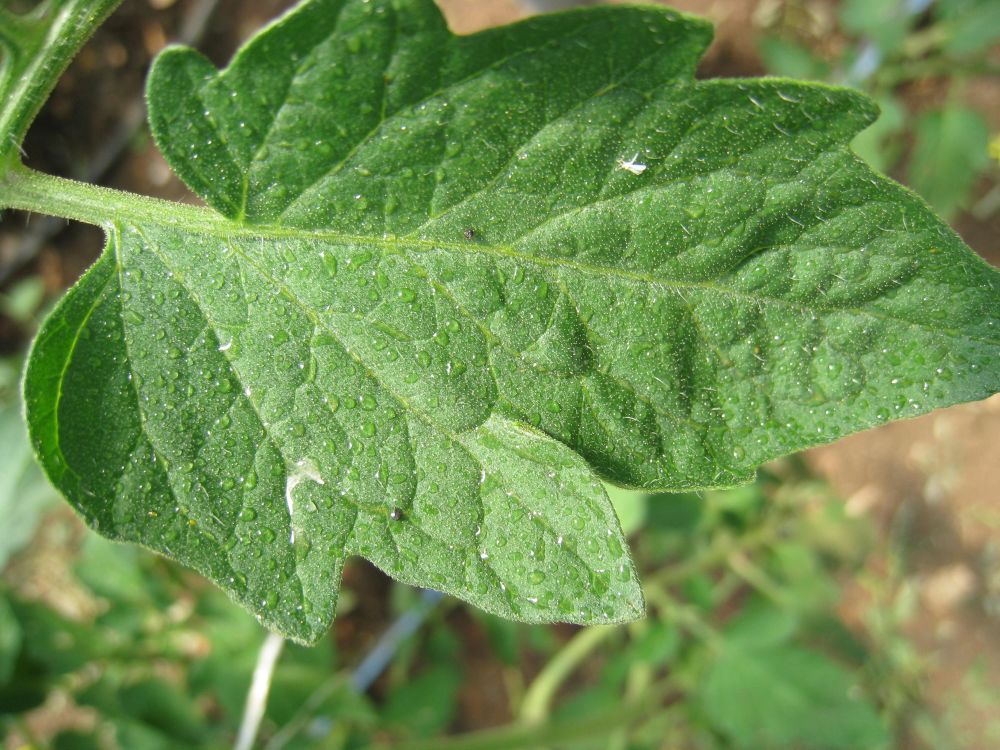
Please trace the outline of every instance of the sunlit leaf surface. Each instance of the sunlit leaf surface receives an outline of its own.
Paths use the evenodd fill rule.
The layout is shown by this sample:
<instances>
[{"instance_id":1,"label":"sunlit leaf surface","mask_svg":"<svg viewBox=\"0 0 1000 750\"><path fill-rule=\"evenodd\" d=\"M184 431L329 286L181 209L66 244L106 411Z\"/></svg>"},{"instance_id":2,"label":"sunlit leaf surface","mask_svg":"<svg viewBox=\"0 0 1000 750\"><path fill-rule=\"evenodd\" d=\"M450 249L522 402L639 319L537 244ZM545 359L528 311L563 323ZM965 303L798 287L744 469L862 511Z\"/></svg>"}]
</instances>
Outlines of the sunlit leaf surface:
<instances>
[{"instance_id":1,"label":"sunlit leaf surface","mask_svg":"<svg viewBox=\"0 0 1000 750\"><path fill-rule=\"evenodd\" d=\"M869 100L851 91L785 80L693 81L692 72L711 35L706 23L661 9L600 8L541 18L467 37L451 36L431 0L315 0L252 39L222 73L191 49L168 49L157 61L149 82L150 119L157 142L175 171L217 212L110 219L107 252L49 319L34 349L26 387L33 438L52 479L99 532L150 547L202 570L273 628L305 642L319 638L333 617L344 556L360 553L400 580L445 591L492 612L528 621L619 622L642 614L642 596L617 519L600 480L663 490L747 482L763 461L896 418L987 395L998 389L998 277L912 194L870 171L844 145L875 116Z\"/></svg>"}]
</instances>

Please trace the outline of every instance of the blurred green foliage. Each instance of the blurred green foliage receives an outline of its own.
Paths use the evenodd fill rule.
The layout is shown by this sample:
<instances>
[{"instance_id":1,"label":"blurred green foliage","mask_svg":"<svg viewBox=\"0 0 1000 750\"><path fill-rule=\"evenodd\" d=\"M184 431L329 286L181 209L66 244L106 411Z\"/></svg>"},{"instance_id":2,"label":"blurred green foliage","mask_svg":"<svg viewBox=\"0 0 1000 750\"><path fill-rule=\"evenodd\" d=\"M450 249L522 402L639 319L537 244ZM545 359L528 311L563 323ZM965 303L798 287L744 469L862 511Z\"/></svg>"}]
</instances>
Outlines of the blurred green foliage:
<instances>
[{"instance_id":1,"label":"blurred green foliage","mask_svg":"<svg viewBox=\"0 0 1000 750\"><path fill-rule=\"evenodd\" d=\"M999 170L989 156L989 130L985 114L963 102L969 80L1000 75L1000 69L995 52L1000 39L1000 4L992 0L846 0L839 5L834 30L840 43L822 46L814 38L822 33L804 0L787 0L769 24L771 30L760 38L759 51L769 73L854 86L873 96L883 109L879 120L855 139L854 149L877 170L894 173L929 202L946 219L954 219L962 209L972 208L978 181L987 178L996 187ZM989 198L982 204L995 212L998 200Z\"/></svg>"},{"instance_id":2,"label":"blurred green foliage","mask_svg":"<svg viewBox=\"0 0 1000 750\"><path fill-rule=\"evenodd\" d=\"M457 747L642 748L888 748L919 719L929 721L918 699L919 667L895 662L885 641L905 643L897 628L886 625L877 632L847 626L837 610L843 580L864 561L873 536L867 523L848 517L842 501L793 458L773 465L752 485L727 491L655 496L613 489L612 496L632 539L650 605L649 619L621 627L530 626L507 622L448 600L436 609L418 633L399 644L385 673L365 694L352 689L352 673L364 653L343 653L330 634L313 650L288 645L276 671L259 744L265 748ZM38 542L14 558L0 594L0 727L10 743L23 747L148 749L229 747L235 735L264 631L253 619L200 577L143 550L84 534L61 506L44 516L45 530L64 528L68 544L55 551ZM417 608L417 591L393 584L382 617L370 618L359 602L372 595L359 588L348 598L337 622L365 633L369 645L393 618ZM17 574L31 567L66 568L42 595L27 596ZM22 514L42 496L5 490L21 499L0 505L6 515L16 506ZM502 725L490 730L477 725L477 712ZM444 739L458 728L474 730Z\"/></svg>"}]
</instances>

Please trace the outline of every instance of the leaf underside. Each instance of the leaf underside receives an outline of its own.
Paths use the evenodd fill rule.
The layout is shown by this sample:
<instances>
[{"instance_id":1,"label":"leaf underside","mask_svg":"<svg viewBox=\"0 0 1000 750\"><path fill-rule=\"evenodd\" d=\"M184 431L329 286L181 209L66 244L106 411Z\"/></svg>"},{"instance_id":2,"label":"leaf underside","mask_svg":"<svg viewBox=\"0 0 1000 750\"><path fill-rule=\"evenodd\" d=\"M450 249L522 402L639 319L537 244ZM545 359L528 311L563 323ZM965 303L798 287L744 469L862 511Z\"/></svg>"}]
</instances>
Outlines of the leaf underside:
<instances>
[{"instance_id":1,"label":"leaf underside","mask_svg":"<svg viewBox=\"0 0 1000 750\"><path fill-rule=\"evenodd\" d=\"M658 8L599 8L540 18L466 37L451 36L431 0L314 0L256 36L221 73L192 49L169 49L157 59L148 86L151 125L158 144L176 173L222 216L191 224L165 214L140 222L109 219L107 251L49 318L34 347L25 387L33 440L51 478L96 529L111 537L140 543L203 571L272 628L307 643L323 635L333 616L344 557L359 553L400 580L445 591L492 612L526 621L619 622L642 614L642 594L616 518L598 477L625 485L671 490L741 484L766 460L893 419L988 395L998 389L998 277L912 194L869 170L845 146L875 116L869 100L848 90L776 79L693 82L693 70L711 35L706 23Z\"/></svg>"}]
</instances>

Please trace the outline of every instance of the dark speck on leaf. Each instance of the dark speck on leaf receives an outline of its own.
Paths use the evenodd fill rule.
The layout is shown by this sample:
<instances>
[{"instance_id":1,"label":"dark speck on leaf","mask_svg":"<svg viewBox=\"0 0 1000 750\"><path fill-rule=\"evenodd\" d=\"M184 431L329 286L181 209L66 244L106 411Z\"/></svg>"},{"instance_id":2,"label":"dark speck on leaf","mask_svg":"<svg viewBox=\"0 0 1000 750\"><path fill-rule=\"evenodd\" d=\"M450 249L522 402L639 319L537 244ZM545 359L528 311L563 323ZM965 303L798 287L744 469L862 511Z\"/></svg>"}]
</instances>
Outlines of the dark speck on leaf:
<instances>
[{"instance_id":1,"label":"dark speck on leaf","mask_svg":"<svg viewBox=\"0 0 1000 750\"><path fill-rule=\"evenodd\" d=\"M391 511L389 515L391 520L398 521L402 519L403 515L403 511L398 507L394 507Z\"/></svg>"},{"instance_id":2,"label":"dark speck on leaf","mask_svg":"<svg viewBox=\"0 0 1000 750\"><path fill-rule=\"evenodd\" d=\"M472 240L476 237L476 232L474 228L466 228L463 232L464 237L468 240Z\"/></svg>"}]
</instances>

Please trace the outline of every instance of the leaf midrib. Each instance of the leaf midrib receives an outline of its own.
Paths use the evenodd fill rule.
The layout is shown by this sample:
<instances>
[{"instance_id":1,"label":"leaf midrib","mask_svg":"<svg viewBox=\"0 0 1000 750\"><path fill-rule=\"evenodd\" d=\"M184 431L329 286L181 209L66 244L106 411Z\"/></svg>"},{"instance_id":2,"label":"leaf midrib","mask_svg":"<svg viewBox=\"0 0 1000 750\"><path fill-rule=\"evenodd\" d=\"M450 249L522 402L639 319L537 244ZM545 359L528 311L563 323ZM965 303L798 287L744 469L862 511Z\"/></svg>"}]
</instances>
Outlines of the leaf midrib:
<instances>
[{"instance_id":1,"label":"leaf midrib","mask_svg":"<svg viewBox=\"0 0 1000 750\"><path fill-rule=\"evenodd\" d=\"M867 309L852 307L810 308L779 298L745 292L705 282L691 282L661 278L607 266L596 266L560 258L548 258L520 253L511 246L408 237L355 235L333 230L239 224L209 208L119 191L52 177L20 167L0 188L6 188L9 205L34 211L41 198L51 203L52 195L58 194L61 199L59 215L99 226L106 230L124 223L186 233L196 233L223 240L241 238L270 241L286 239L372 247L399 254L410 248L417 252L430 250L483 254L508 258L543 267L566 268L605 278L610 277L669 289L697 289L757 303L783 307L804 314L813 314L819 309L824 312L843 312L902 324L911 328L926 329L936 334L992 346L1000 346L1000 339L973 335L954 328L943 328L932 323L923 323ZM768 249L762 246L754 252ZM980 260L983 268L989 267Z\"/></svg>"},{"instance_id":2,"label":"leaf midrib","mask_svg":"<svg viewBox=\"0 0 1000 750\"><path fill-rule=\"evenodd\" d=\"M688 289L718 294L762 305L778 306L806 315L839 312L864 316L927 330L935 334L962 339L992 346L1000 346L1000 340L970 334L954 328L946 328L867 309L846 306L808 307L778 297L756 294L702 281L697 282L660 278L650 274L566 259L526 254L509 245L488 245L476 242L459 242L412 238L403 241L394 236L353 235L332 230L263 226L254 227L236 224L208 209L202 209L207 222L194 228L189 225L184 227L143 213L141 222L156 224L169 230L196 231L222 239L247 238L270 241L284 239L324 242L331 245L374 247L394 254L406 254L409 248L417 252L438 251L479 254L509 259L546 268L574 271L603 278L615 278L624 282L654 287L669 291ZM788 244L781 243L777 245L764 245L753 248L746 257Z\"/></svg>"}]
</instances>

